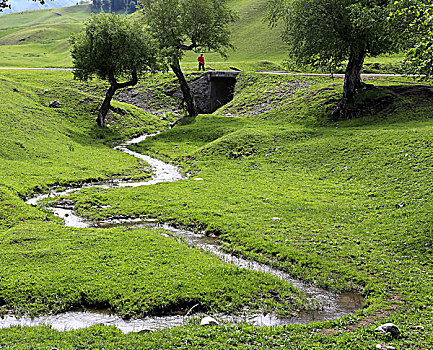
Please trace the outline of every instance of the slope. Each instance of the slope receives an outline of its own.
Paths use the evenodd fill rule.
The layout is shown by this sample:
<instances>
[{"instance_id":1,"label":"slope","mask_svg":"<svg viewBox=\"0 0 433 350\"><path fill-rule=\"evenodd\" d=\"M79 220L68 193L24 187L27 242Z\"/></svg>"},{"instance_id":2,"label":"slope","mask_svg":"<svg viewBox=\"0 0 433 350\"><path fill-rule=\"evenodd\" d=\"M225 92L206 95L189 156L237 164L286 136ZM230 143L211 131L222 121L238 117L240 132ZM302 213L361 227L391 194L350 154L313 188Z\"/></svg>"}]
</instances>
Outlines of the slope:
<instances>
[{"instance_id":1,"label":"slope","mask_svg":"<svg viewBox=\"0 0 433 350\"><path fill-rule=\"evenodd\" d=\"M63 67L71 65L67 40L72 32L80 30L80 23L90 16L90 5L80 5L57 9L31 11L0 16L0 44L1 48L0 61L0 66L31 67ZM265 63L269 61L280 63L284 57L284 45L281 41L279 31L270 29L264 21L264 17L266 10L266 0L230 0L229 4L239 15L239 21L233 25L233 45L236 49L230 52L227 61L223 60L219 55L210 53L206 55L207 61L212 67L226 69L232 64L247 68L258 69L258 63L263 62L262 68L270 66ZM196 54L191 52L186 55L183 61L184 67L193 69L196 65Z\"/></svg>"}]
</instances>

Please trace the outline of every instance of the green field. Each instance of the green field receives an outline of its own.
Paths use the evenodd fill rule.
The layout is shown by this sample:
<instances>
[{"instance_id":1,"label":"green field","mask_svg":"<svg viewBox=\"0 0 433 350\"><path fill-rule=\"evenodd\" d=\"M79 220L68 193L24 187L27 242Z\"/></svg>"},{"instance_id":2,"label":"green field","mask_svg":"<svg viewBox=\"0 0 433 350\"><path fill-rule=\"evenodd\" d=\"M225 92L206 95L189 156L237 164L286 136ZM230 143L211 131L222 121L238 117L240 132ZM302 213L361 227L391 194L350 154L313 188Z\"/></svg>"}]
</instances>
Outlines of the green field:
<instances>
[{"instance_id":1,"label":"green field","mask_svg":"<svg viewBox=\"0 0 433 350\"><path fill-rule=\"evenodd\" d=\"M211 115L201 115L134 147L141 151L179 164L193 179L136 188L84 190L68 197L75 203L76 212L91 219L127 216L149 218L218 235L226 251L264 262L270 261L292 275L334 291L359 291L366 297L362 309L337 321L266 328L245 325L202 328L196 322L170 330L125 335L111 327L95 326L85 330L60 332L44 327L4 329L0 331L1 348L56 348L237 349L287 348L292 349L368 349L382 342L397 348L430 349L432 325L432 152L432 90L401 78L380 78L370 81L380 88L366 91L360 98L365 109L360 119L335 123L330 120L330 112L341 91L341 80L248 74L239 77L234 100ZM0 310L30 315L61 312L79 307L109 308L126 318L186 311L193 305L207 312L238 312L246 308L286 314L309 306L301 293L274 277L235 268L207 254L145 229L74 229L65 227L49 212L24 204L21 198L52 187L116 177L146 178L150 170L137 160L110 149L109 144L142 133L166 129L176 115L169 114L166 120L123 103L114 102L124 115L110 113L107 129L97 129L93 118L103 90L97 81L87 86L73 80L70 72L2 71L2 96L0 190L0 245L1 249ZM162 82L174 84L172 75L157 75L147 80L147 90L152 91L155 105L172 102L158 92ZM374 328L387 321L399 325L403 335L396 338L375 333ZM47 108L49 100L60 100L61 108Z\"/></svg>"},{"instance_id":2,"label":"green field","mask_svg":"<svg viewBox=\"0 0 433 350\"><path fill-rule=\"evenodd\" d=\"M0 330L0 349L360 349L375 349L379 343L399 349L433 350L433 85L403 77L368 77L365 82L374 85L356 97L361 116L355 119L334 121L331 113L342 94L342 78L261 74L255 70L282 70L286 50L277 28L272 30L263 19L267 0L229 0L229 5L239 13L239 21L233 25L233 47L226 61L214 53L205 53L207 65L217 69L240 68L233 100L213 113L184 118L171 128L182 117L176 77L171 73L150 73L135 87L116 94L104 128L97 127L95 117L108 85L97 79L85 84L74 79L70 70L0 70L0 305L0 317L10 314L31 317L82 309L109 311L127 319L192 314L198 317L174 329L124 334L116 327L99 325L80 330L57 331L47 326L27 327L17 326ZM224 323L207 327L200 326L200 315L250 315L260 313L286 317L317 309L302 291L272 275L236 267L163 230L138 227L126 223L110 228L70 228L47 208L50 202L71 204L76 214L94 222L113 219L146 219L214 237L225 253L271 265L300 280L336 293L355 292L363 296L362 308L337 320L269 327ZM81 29L84 21L91 16L89 4L58 9L24 12L0 16L0 67L71 67L68 37ZM33 207L24 201L34 195L91 183L150 179L153 171L147 163L112 148L125 140L149 133L160 133L128 148L177 165L189 179L141 187L87 188ZM398 72L402 54L366 59L365 73ZM189 52L182 61L189 82L197 78L195 52ZM397 325L403 333L395 337L373 331L376 327L388 321ZM49 108L50 102L58 100L59 106Z\"/></svg>"},{"instance_id":3,"label":"green field","mask_svg":"<svg viewBox=\"0 0 433 350\"><path fill-rule=\"evenodd\" d=\"M83 22L91 16L89 4L56 9L32 11L16 13L0 16L0 67L71 67L72 63L69 51L68 39L70 34L81 30ZM205 52L206 65L216 69L228 70L232 67L249 71L262 70L283 70L287 49L280 36L280 28L271 29L265 20L266 6L266 0L229 0L229 4L237 13L239 18L232 28L232 43L235 50L229 50L226 60L218 54ZM402 58L399 54L390 57L368 58L366 63L379 63L379 69L369 68L368 72L393 72L399 69L398 63ZM197 52L186 52L182 65L186 70L197 70Z\"/></svg>"}]
</instances>

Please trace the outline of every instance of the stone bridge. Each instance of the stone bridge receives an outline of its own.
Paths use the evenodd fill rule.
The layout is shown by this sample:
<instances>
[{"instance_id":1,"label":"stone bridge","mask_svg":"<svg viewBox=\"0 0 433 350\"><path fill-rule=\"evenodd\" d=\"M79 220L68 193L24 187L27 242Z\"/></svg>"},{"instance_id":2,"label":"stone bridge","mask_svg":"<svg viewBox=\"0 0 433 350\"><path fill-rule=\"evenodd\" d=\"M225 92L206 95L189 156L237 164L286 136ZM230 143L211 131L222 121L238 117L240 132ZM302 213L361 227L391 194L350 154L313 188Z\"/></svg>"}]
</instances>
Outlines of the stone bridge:
<instances>
[{"instance_id":1,"label":"stone bridge","mask_svg":"<svg viewBox=\"0 0 433 350\"><path fill-rule=\"evenodd\" d=\"M237 76L241 71L208 71L208 72L196 80L190 83L190 87L195 99L199 113L212 113L219 108L229 102L233 99Z\"/></svg>"}]
</instances>

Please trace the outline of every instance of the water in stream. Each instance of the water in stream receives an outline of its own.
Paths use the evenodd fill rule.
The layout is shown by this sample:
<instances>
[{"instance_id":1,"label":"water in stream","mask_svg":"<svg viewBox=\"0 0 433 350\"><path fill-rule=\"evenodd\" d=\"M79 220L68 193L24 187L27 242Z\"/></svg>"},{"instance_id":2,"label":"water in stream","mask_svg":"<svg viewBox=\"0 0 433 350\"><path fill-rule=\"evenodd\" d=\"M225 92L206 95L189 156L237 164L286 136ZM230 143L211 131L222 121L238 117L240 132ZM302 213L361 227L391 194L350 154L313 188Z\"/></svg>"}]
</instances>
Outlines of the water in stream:
<instances>
[{"instance_id":1,"label":"water in stream","mask_svg":"<svg viewBox=\"0 0 433 350\"><path fill-rule=\"evenodd\" d=\"M362 307L363 297L358 293L349 292L341 294L334 293L293 278L286 273L268 265L248 260L225 253L221 250L217 239L167 225L160 225L154 220L131 219L127 220L115 219L96 223L87 221L75 215L72 209L55 207L51 208L55 214L64 219L66 226L79 228L94 227L110 227L122 225L132 227L162 228L172 236L178 237L194 247L208 251L218 256L226 262L239 267L274 275L291 284L321 305L320 310L304 311L291 317L279 317L271 314L221 315L213 316L220 321L234 323L246 322L260 326L268 326L329 320L339 318ZM56 315L44 316L32 319L25 317L17 318L12 315L6 315L0 322L0 329L16 325L27 326L35 326L41 324L50 324L54 329L63 330L69 330L88 327L95 324L113 325L125 332L131 332L146 331L183 325L187 323L193 318L202 317L202 314L161 316L149 317L144 319L124 320L118 316L105 310L77 310ZM186 179L176 167L145 155L129 150L126 146L143 141L147 137L153 135L146 135L126 142L114 148L150 163L155 173L151 180L139 182L118 182L107 184L86 184L80 188L98 187L102 188L121 187L132 187L150 185L162 182L171 182ZM59 192L53 192L30 199L25 203L35 205L44 198L61 196L79 190L79 188L72 188Z\"/></svg>"}]
</instances>

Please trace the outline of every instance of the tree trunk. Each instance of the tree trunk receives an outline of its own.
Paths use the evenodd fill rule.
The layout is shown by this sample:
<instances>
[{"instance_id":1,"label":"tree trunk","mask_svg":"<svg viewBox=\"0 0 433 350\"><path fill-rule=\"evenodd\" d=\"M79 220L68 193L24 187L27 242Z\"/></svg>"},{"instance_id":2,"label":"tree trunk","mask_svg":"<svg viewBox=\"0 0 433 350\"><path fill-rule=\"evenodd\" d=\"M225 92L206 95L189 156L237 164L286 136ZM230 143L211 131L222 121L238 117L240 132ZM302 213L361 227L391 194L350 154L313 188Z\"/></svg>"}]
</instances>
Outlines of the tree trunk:
<instances>
[{"instance_id":1,"label":"tree trunk","mask_svg":"<svg viewBox=\"0 0 433 350\"><path fill-rule=\"evenodd\" d=\"M355 104L356 100L356 95L357 91L361 89L364 85L361 80L361 72L366 54L365 50L363 50L358 52L350 54L348 64L346 68L345 75L343 94L343 99L346 99L347 104Z\"/></svg>"},{"instance_id":2,"label":"tree trunk","mask_svg":"<svg viewBox=\"0 0 433 350\"><path fill-rule=\"evenodd\" d=\"M361 73L366 53L365 49L355 52L351 52L345 73L343 92L343 98L337 105L332 114L334 120L346 119L350 119L358 116L360 112L356 107L356 96L359 91L365 87L365 85L361 79Z\"/></svg>"},{"instance_id":3,"label":"tree trunk","mask_svg":"<svg viewBox=\"0 0 433 350\"><path fill-rule=\"evenodd\" d=\"M186 103L188 115L191 117L194 117L198 115L194 99L191 93L190 89L183 73L180 67L180 63L179 62L176 58L171 66L171 67L173 71L178 79L181 89L185 103Z\"/></svg>"},{"instance_id":4,"label":"tree trunk","mask_svg":"<svg viewBox=\"0 0 433 350\"><path fill-rule=\"evenodd\" d=\"M99 127L104 127L105 123L105 118L110 108L111 101L113 96L117 89L117 85L116 80L112 81L110 86L107 91L106 94L105 98L102 104L98 113L97 120L96 120Z\"/></svg>"},{"instance_id":5,"label":"tree trunk","mask_svg":"<svg viewBox=\"0 0 433 350\"><path fill-rule=\"evenodd\" d=\"M118 83L116 79L113 76L109 78L111 84L106 93L106 96L102 104L98 113L97 119L96 119L98 126L103 127L105 124L105 118L107 114L111 107L111 101L116 91L119 89L138 84L138 78L137 73L134 69L131 74L132 74L132 78L130 81L122 83Z\"/></svg>"}]
</instances>

